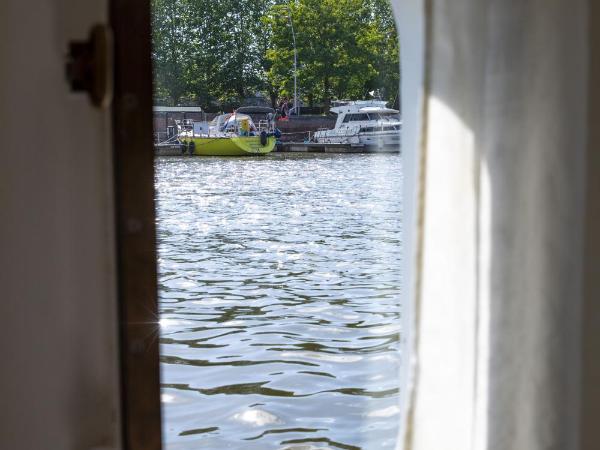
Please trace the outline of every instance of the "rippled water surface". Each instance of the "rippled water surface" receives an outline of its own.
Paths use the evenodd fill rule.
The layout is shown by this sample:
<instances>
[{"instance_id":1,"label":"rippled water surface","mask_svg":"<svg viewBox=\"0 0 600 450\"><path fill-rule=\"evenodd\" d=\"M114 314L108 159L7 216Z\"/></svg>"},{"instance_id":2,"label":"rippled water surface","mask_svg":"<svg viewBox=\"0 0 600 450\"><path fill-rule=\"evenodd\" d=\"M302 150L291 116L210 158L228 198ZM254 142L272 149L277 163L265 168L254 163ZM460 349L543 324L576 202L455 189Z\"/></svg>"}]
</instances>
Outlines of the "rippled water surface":
<instances>
[{"instance_id":1,"label":"rippled water surface","mask_svg":"<svg viewBox=\"0 0 600 450\"><path fill-rule=\"evenodd\" d=\"M399 322L400 257L401 251L401 164L399 155L272 155L260 158L160 158L156 159L160 284L162 395L166 449L383 449L395 447L398 420Z\"/></svg>"}]
</instances>

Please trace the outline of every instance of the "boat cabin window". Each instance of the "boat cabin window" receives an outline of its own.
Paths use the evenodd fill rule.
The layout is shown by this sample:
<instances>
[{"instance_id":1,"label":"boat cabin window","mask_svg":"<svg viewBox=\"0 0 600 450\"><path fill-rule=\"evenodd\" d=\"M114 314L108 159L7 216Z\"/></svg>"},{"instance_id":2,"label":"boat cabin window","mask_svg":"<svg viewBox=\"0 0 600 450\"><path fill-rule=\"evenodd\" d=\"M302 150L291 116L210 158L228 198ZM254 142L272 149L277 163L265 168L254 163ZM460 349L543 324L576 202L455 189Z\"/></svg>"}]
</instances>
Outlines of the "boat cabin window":
<instances>
[{"instance_id":1,"label":"boat cabin window","mask_svg":"<svg viewBox=\"0 0 600 450\"><path fill-rule=\"evenodd\" d=\"M385 126L365 127L361 127L360 130L362 132L369 132L390 131L399 131L401 126L397 125L392 125L390 126Z\"/></svg>"},{"instance_id":2,"label":"boat cabin window","mask_svg":"<svg viewBox=\"0 0 600 450\"><path fill-rule=\"evenodd\" d=\"M344 123L354 121L368 121L369 119L369 115L365 113L359 113L355 114L347 114L344 119L343 121Z\"/></svg>"},{"instance_id":3,"label":"boat cabin window","mask_svg":"<svg viewBox=\"0 0 600 450\"><path fill-rule=\"evenodd\" d=\"M387 112L385 113L369 113L370 120L377 120L392 121L396 121L400 120L399 114L397 113Z\"/></svg>"}]
</instances>

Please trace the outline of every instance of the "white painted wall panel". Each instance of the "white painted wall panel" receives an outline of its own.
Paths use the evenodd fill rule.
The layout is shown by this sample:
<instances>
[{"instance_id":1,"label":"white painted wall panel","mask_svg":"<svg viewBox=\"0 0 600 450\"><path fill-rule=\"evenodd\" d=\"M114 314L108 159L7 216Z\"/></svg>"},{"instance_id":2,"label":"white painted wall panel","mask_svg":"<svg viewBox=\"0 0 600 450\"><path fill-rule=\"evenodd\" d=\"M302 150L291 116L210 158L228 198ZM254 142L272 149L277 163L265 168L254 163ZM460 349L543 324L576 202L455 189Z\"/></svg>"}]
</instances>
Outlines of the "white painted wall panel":
<instances>
[{"instance_id":1,"label":"white painted wall panel","mask_svg":"<svg viewBox=\"0 0 600 450\"><path fill-rule=\"evenodd\" d=\"M115 268L112 204L111 142L109 112L94 110L84 95L71 93L65 79L64 63L69 39L85 39L92 24L106 21L108 3L104 0L5 0L0 3L0 268L0 353L2 360L0 427L0 449L82 449L118 446L119 428Z\"/></svg>"}]
</instances>

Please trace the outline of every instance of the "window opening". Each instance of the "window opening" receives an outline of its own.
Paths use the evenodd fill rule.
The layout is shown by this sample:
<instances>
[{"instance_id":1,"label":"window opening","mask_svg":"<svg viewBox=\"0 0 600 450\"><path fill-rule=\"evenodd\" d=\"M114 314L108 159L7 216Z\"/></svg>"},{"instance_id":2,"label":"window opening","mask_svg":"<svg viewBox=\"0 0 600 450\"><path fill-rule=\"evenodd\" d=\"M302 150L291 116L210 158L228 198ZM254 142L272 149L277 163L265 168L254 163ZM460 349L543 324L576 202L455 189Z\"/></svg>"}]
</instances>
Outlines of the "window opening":
<instances>
[{"instance_id":1,"label":"window opening","mask_svg":"<svg viewBox=\"0 0 600 450\"><path fill-rule=\"evenodd\" d=\"M402 204L402 162L400 149L399 46L389 0L342 0L250 1L152 0L155 152L159 278L160 336L164 447L168 449L194 448L369 449L396 448L399 423L399 356ZM340 128L335 116L345 114L342 123L361 122Z\"/></svg>"}]
</instances>

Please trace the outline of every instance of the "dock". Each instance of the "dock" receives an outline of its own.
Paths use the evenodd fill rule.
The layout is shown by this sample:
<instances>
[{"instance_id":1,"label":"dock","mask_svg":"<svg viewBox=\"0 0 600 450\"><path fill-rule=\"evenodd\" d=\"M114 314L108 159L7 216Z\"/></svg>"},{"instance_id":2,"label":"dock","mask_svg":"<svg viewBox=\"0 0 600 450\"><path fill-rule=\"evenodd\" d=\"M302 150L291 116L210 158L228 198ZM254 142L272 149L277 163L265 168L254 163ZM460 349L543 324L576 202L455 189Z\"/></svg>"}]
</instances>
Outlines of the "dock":
<instances>
[{"instance_id":1,"label":"dock","mask_svg":"<svg viewBox=\"0 0 600 450\"><path fill-rule=\"evenodd\" d=\"M283 153L341 153L345 154L356 153L399 153L400 148L392 147L386 147L370 146L362 144L319 143L309 142L310 143L290 142L285 142L278 145L276 152ZM170 143L166 144L154 144L155 156L180 156L188 154L184 145L179 143Z\"/></svg>"},{"instance_id":2,"label":"dock","mask_svg":"<svg viewBox=\"0 0 600 450\"><path fill-rule=\"evenodd\" d=\"M169 143L167 144L155 144L154 146L155 156L180 156L185 153L185 145L178 143Z\"/></svg>"},{"instance_id":3,"label":"dock","mask_svg":"<svg viewBox=\"0 0 600 450\"><path fill-rule=\"evenodd\" d=\"M386 147L372 146L361 144L333 143L321 143L309 142L305 143L293 142L285 142L280 145L277 151L284 152L294 152L317 153L399 153L399 147Z\"/></svg>"}]
</instances>

